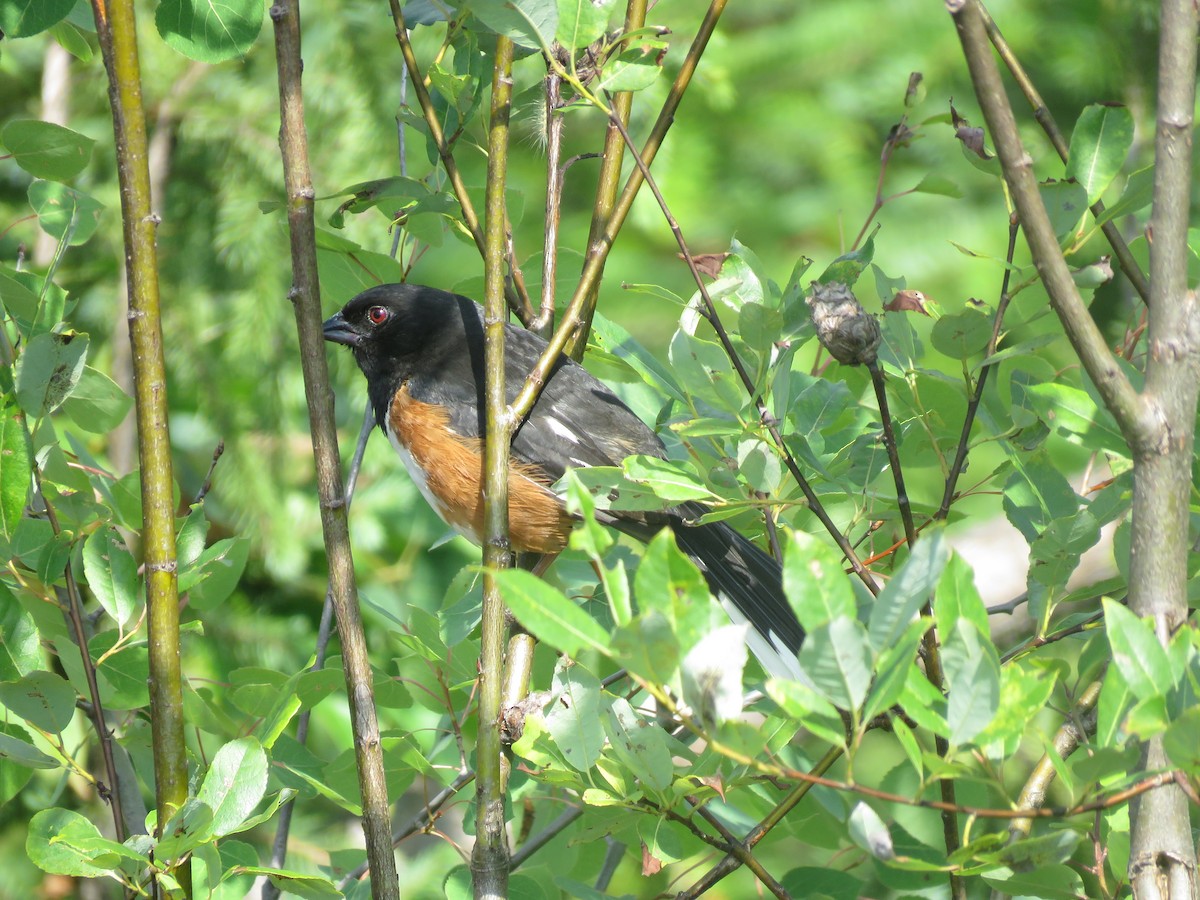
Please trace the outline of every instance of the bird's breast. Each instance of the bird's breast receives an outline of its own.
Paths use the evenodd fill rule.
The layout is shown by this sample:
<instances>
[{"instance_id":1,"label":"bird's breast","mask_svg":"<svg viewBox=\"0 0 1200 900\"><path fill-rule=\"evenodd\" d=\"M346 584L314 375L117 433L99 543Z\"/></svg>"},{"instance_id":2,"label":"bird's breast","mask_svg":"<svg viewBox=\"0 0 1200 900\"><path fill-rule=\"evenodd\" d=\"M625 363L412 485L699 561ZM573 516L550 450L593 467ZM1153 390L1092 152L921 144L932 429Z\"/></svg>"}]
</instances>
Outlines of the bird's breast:
<instances>
[{"instance_id":1,"label":"bird's breast","mask_svg":"<svg viewBox=\"0 0 1200 900\"><path fill-rule=\"evenodd\" d=\"M415 400L405 384L393 396L385 422L385 433L426 501L446 523L477 545L482 543L484 524L482 492L483 476L483 442L478 438L459 435L451 429L449 415L444 407ZM510 464L509 485L510 544L519 552L556 553L564 549L572 524L571 519L536 467L514 461Z\"/></svg>"}]
</instances>

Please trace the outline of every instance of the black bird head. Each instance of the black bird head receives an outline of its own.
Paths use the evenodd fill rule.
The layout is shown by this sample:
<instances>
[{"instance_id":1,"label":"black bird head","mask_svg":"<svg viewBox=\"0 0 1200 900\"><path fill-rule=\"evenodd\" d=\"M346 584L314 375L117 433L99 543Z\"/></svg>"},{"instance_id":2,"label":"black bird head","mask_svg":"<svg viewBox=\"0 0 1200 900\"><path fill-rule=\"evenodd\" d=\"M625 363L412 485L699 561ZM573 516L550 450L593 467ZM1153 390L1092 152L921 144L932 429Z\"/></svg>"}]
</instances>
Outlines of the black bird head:
<instances>
[{"instance_id":1,"label":"black bird head","mask_svg":"<svg viewBox=\"0 0 1200 900\"><path fill-rule=\"evenodd\" d=\"M371 288L354 297L337 313L324 322L323 333L326 340L350 347L367 381L372 401L381 424L393 391L418 373L428 376L453 359L461 359L466 332L476 332L480 349L482 337L478 307L469 299L430 287L408 284L383 284Z\"/></svg>"},{"instance_id":2,"label":"black bird head","mask_svg":"<svg viewBox=\"0 0 1200 900\"><path fill-rule=\"evenodd\" d=\"M351 299L341 310L324 322L323 333L326 340L349 346L368 381L387 376L407 377L416 359L437 349L439 336L454 335L447 322L459 314L459 298L446 292L418 285L402 284L385 284L373 287Z\"/></svg>"}]
</instances>

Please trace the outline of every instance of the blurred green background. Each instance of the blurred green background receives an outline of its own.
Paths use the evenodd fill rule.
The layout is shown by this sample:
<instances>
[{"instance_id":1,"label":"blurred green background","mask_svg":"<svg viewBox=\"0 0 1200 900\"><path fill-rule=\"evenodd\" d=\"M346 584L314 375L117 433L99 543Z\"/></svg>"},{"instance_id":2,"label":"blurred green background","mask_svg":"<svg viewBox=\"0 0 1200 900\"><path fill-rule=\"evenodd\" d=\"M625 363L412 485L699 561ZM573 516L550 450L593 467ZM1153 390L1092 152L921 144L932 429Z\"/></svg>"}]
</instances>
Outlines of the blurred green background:
<instances>
[{"instance_id":1,"label":"blurred green background","mask_svg":"<svg viewBox=\"0 0 1200 900\"><path fill-rule=\"evenodd\" d=\"M226 444L206 507L218 536L246 535L253 544L240 590L186 647L185 672L214 679L247 664L295 670L310 656L325 587L324 562L289 286L288 239L283 215L259 207L283 200L274 53L269 23L244 59L213 66L190 62L165 46L153 26L154 3L143 3L140 36L146 97L158 143L158 237L176 475L185 501L199 490L218 440ZM965 256L954 243L987 257L1004 257L1009 216L994 179L977 170L960 150L949 123L950 101L975 125L981 125L953 27L941 4L927 0L819 2L756 0L730 4L653 169L693 252L720 252L735 238L753 250L781 284L801 255L814 258L818 270L852 243L873 205L883 140L901 115L910 72L923 73L922 100L908 115L917 138L896 153L882 189L885 196L909 189L931 172L957 184L962 197L915 194L888 203L878 216L875 263L955 311L971 296L994 304L1002 270L996 261ZM404 75L386 3L305 0L303 22L307 119L319 222L326 228L348 185L400 173L396 118ZM69 59L66 89L44 96L45 74L62 59L51 37L0 41L0 120L55 117L98 142L91 164L76 184L107 205L97 237L63 256L56 280L72 292L74 327L91 334L94 365L128 379L120 219L105 79L99 59ZM1146 0L1000 0L989 7L1066 133L1085 104L1108 101L1129 104L1138 126L1135 156L1152 140L1154 5ZM437 607L453 575L477 553L460 538L429 551L446 530L422 502L384 441L373 439L368 448L350 523L363 593L378 604ZM679 315L676 305L625 288L651 282L690 297L689 275L653 199L644 191L609 260L599 308L661 356ZM532 291L539 281L544 160L540 135L540 63L531 57L518 62L511 184L516 246ZM0 262L44 271L54 247L39 234L26 197L28 175L0 157ZM567 174L562 223L559 300L568 298L586 240L597 162L582 159ZM475 247L448 233L418 257L410 280L481 296L482 268ZM695 0L664 0L651 8L648 21L670 28L669 75L680 63L706 4ZM331 354L347 458L360 421L366 391L348 353ZM22 825L30 813L18 803L0 809L0 858L19 884L39 881L21 859ZM384 255L393 243L384 214L348 215L343 235ZM604 122L591 112L569 114L564 158L597 149ZM134 467L129 430L94 440L88 450L118 475ZM465 134L457 154L468 184L481 193L484 162L478 129ZM636 98L631 132L644 136L669 83L667 77ZM1059 166L1014 90L1029 147L1047 174ZM313 740L337 743L346 733L343 708L323 704ZM405 171L418 179L432 171L424 138L406 130ZM1128 312L1119 282L1097 293L1103 315L1117 334ZM439 45L441 29L418 28L413 37L423 63ZM1012 322L1031 318L1042 295L1030 290ZM324 849L342 842L314 832L296 836ZM867 276L859 293L868 308L879 309ZM71 18L85 34L90 13L82 2ZM350 298L325 296L327 315ZM355 823L344 822L346 844L357 839ZM377 658L388 659L395 649L376 645Z\"/></svg>"}]
</instances>

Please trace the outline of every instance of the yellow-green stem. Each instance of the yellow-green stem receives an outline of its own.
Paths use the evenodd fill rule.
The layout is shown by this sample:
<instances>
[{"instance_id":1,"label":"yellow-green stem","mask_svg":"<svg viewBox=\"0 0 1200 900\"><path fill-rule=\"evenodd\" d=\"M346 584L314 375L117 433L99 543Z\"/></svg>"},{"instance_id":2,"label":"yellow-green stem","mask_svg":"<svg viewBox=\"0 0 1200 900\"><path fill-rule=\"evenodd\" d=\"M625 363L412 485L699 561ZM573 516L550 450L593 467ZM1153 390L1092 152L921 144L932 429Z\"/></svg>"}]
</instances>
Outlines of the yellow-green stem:
<instances>
[{"instance_id":1,"label":"yellow-green stem","mask_svg":"<svg viewBox=\"0 0 1200 900\"><path fill-rule=\"evenodd\" d=\"M497 39L489 130L485 233L485 383L486 419L484 509L485 524L484 557L484 587L478 703L479 728L476 752L476 840L471 860L475 900L499 900L507 896L509 852L504 825L505 778L500 737L501 692L506 613L494 572L512 565L508 531L508 474L511 419L506 403L504 360L504 330L506 314L504 294L505 190L512 89L513 43L502 35Z\"/></svg>"},{"instance_id":2,"label":"yellow-green stem","mask_svg":"<svg viewBox=\"0 0 1200 900\"><path fill-rule=\"evenodd\" d=\"M152 213L145 114L142 98L135 15L132 0L92 0L99 41L108 75L120 189L129 292L128 313L134 375L143 516L142 537L148 613L150 703L158 829L188 798L187 752L184 744L172 466L167 414L167 388L161 323L155 234L158 218ZM190 872L185 865L174 873L190 896Z\"/></svg>"}]
</instances>

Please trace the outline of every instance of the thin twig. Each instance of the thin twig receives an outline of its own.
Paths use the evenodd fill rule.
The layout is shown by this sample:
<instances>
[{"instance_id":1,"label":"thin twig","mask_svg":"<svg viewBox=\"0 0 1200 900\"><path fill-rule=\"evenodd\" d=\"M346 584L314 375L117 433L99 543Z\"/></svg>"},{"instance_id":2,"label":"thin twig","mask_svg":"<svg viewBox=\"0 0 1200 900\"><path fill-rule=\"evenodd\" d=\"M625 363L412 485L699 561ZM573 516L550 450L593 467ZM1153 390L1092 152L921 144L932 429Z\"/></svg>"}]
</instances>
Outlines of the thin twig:
<instances>
[{"instance_id":1,"label":"thin twig","mask_svg":"<svg viewBox=\"0 0 1200 900\"><path fill-rule=\"evenodd\" d=\"M1035 120L1039 123L1062 161L1068 162L1069 147L1048 107L1022 65L1008 44L984 5L980 3L980 11L988 37L1032 108ZM1150 295L1149 285L1140 267L1115 222L1110 220L1104 223L1101 228L1121 269L1144 303L1148 303ZM1089 207L1094 217L1100 220L1106 209L1101 200Z\"/></svg>"},{"instance_id":2,"label":"thin twig","mask_svg":"<svg viewBox=\"0 0 1200 900\"><path fill-rule=\"evenodd\" d=\"M68 557L65 569L67 604L64 612L70 624L81 655L81 660L90 698L87 710L97 734L108 784L97 784L99 795L111 805L114 823L114 833L118 842L123 842L128 835L121 797L121 785L115 764L112 733L108 728L100 694L96 670L90 654L87 632L84 625L82 610L83 602L72 564ZM43 489L41 475L36 465L33 470L35 490L45 509L48 521L56 538L62 533L57 515Z\"/></svg>"},{"instance_id":3,"label":"thin twig","mask_svg":"<svg viewBox=\"0 0 1200 900\"><path fill-rule=\"evenodd\" d=\"M475 773L467 768L458 773L453 782L445 787L429 800L404 828L396 830L392 836L393 846L397 846L412 835L419 833L429 833L435 825L438 813L444 805L475 779ZM339 883L338 888L343 891L353 882L360 880L369 870L367 864L363 863L345 875Z\"/></svg>"},{"instance_id":4,"label":"thin twig","mask_svg":"<svg viewBox=\"0 0 1200 900\"><path fill-rule=\"evenodd\" d=\"M813 786L812 782L804 782L794 787L784 799L757 825L748 833L742 844L747 849L754 847L768 833L806 796ZM688 890L679 894L679 900L693 900L703 894L742 864L736 855L729 853ZM812 770L811 775L822 776L842 754L842 748L831 748Z\"/></svg>"},{"instance_id":5,"label":"thin twig","mask_svg":"<svg viewBox=\"0 0 1200 900\"><path fill-rule=\"evenodd\" d=\"M348 514L354 495L358 474L365 451L366 444L374 425L374 415L372 405L368 400L365 407L364 417L347 477L345 489L345 501ZM324 668L328 646L332 634L333 606L332 590L327 588L315 645L315 660L309 671L317 671ZM282 807L275 839L272 846L271 865L281 869L285 862L291 822L296 801L294 797ZM311 716L311 709L305 709L297 718L296 741L302 746L306 744ZM261 896L265 900L275 900L280 896L281 888L271 880L264 880Z\"/></svg>"},{"instance_id":6,"label":"thin twig","mask_svg":"<svg viewBox=\"0 0 1200 900\"><path fill-rule=\"evenodd\" d=\"M954 460L947 476L941 504L933 517L935 521L945 520L953 503L958 480L965 465L969 448L969 439L989 374L997 363L988 361L981 369L968 404ZM985 360L991 359L996 352L1002 328L1003 319L1011 299L1009 287L1019 225L1016 217L1010 217L1008 243L999 299L994 318L992 334L985 351Z\"/></svg>"},{"instance_id":7,"label":"thin twig","mask_svg":"<svg viewBox=\"0 0 1200 900\"><path fill-rule=\"evenodd\" d=\"M295 316L314 456L322 530L329 571L329 586L343 651L343 663L363 812L362 819L367 858L372 872L372 893L376 900L400 897L395 859L391 848L387 790L378 721L374 705L373 676L364 636L349 539L346 504L322 327L315 243L314 198L305 127L301 78L303 69L298 0L277 0L269 9L274 28L280 99L280 142L287 206L293 283L289 295Z\"/></svg>"},{"instance_id":8,"label":"thin twig","mask_svg":"<svg viewBox=\"0 0 1200 900\"><path fill-rule=\"evenodd\" d=\"M580 805L565 812L552 821L547 827L526 841L511 857L511 869L515 870L549 842L583 815L586 807Z\"/></svg>"},{"instance_id":9,"label":"thin twig","mask_svg":"<svg viewBox=\"0 0 1200 900\"><path fill-rule=\"evenodd\" d=\"M219 460L223 454L224 450L224 444L223 440L219 440L214 450L210 465L204 480L193 502L198 503L203 501L207 494L211 490L214 473Z\"/></svg>"},{"instance_id":10,"label":"thin twig","mask_svg":"<svg viewBox=\"0 0 1200 900\"><path fill-rule=\"evenodd\" d=\"M403 59L432 140L436 147L456 199L462 211L464 224L472 236L480 255L486 257L485 236L449 143L443 131L434 105L417 62L404 19L400 0L389 0L392 15ZM528 295L519 292L517 288L506 284L505 293L510 307L524 324L533 320L534 312Z\"/></svg>"},{"instance_id":11,"label":"thin twig","mask_svg":"<svg viewBox=\"0 0 1200 900\"><path fill-rule=\"evenodd\" d=\"M637 167L659 205L693 277L704 306L702 312L717 336L738 377L754 404L761 423L770 435L787 468L805 496L812 511L822 523L858 576L872 593L878 593L879 587L873 576L862 564L846 537L831 519L789 450L778 427L777 421L767 408L759 390L746 370L721 322L702 276L683 236L681 228L671 212L649 168L648 164L637 151L624 125L618 117L609 117L631 151Z\"/></svg>"},{"instance_id":12,"label":"thin twig","mask_svg":"<svg viewBox=\"0 0 1200 900\"><path fill-rule=\"evenodd\" d=\"M1039 191L1031 157L1026 153L986 34L978 0L946 0L957 29L979 103L991 135L1035 265L1051 303L1079 359L1135 452L1152 452L1164 438L1163 425L1144 404L1109 349L1106 340L1081 297L1062 254Z\"/></svg>"},{"instance_id":13,"label":"thin twig","mask_svg":"<svg viewBox=\"0 0 1200 900\"><path fill-rule=\"evenodd\" d=\"M790 900L788 893L757 859L748 847L738 840L706 806L695 798L687 797L687 801L694 807L699 815L714 828L729 845L729 852L751 871L767 890L781 900Z\"/></svg>"},{"instance_id":14,"label":"thin twig","mask_svg":"<svg viewBox=\"0 0 1200 900\"><path fill-rule=\"evenodd\" d=\"M631 173L599 239L589 247L582 272L574 293L542 355L511 405L513 417L519 421L526 416L536 400L552 368L567 349L570 342L587 342L581 323L583 312L590 296L599 283L605 261L643 183L641 169ZM724 10L727 0L712 0L640 155L647 166L651 164L674 120L675 114L707 45Z\"/></svg>"},{"instance_id":15,"label":"thin twig","mask_svg":"<svg viewBox=\"0 0 1200 900\"><path fill-rule=\"evenodd\" d=\"M545 97L544 104L546 142L546 191L543 246L541 301L537 316L527 327L544 338L553 329L557 275L558 233L561 210L561 199L564 180L561 164L562 140L565 122L561 109L562 105L561 76L549 67L544 80Z\"/></svg>"},{"instance_id":16,"label":"thin twig","mask_svg":"<svg viewBox=\"0 0 1200 900\"><path fill-rule=\"evenodd\" d=\"M917 533L913 521L911 504L906 489L899 457L895 430L887 398L885 376L877 360L873 359L866 364L871 376L881 417L883 438L897 493L897 502L907 543L911 549L915 541Z\"/></svg>"},{"instance_id":17,"label":"thin twig","mask_svg":"<svg viewBox=\"0 0 1200 900\"><path fill-rule=\"evenodd\" d=\"M607 127L588 240L588 253L603 252L602 241L617 200L625 146L622 136L610 122ZM567 346L566 352L574 359L581 361L598 300L601 277L597 276L580 311L580 323L573 339ZM628 0L623 33L628 34L645 26L647 0ZM618 92L611 97L611 114L617 117L628 127L633 99L633 92Z\"/></svg>"}]
</instances>

